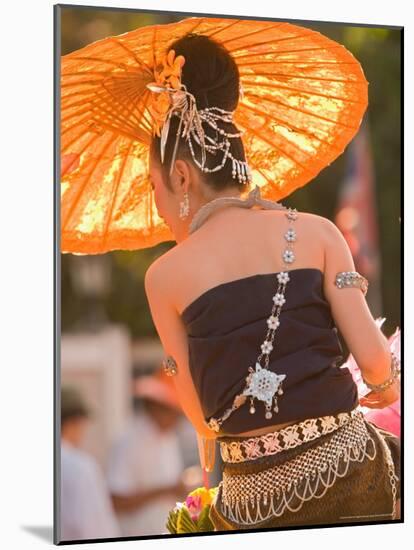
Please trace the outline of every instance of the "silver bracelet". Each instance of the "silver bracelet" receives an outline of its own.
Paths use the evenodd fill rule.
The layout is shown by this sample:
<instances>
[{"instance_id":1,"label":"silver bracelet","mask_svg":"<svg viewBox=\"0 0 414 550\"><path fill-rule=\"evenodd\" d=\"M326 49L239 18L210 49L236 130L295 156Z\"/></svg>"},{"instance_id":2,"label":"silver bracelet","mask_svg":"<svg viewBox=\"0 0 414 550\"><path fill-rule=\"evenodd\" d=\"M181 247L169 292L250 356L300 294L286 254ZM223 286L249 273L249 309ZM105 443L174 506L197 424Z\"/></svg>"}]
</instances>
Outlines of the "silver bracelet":
<instances>
[{"instance_id":1,"label":"silver bracelet","mask_svg":"<svg viewBox=\"0 0 414 550\"><path fill-rule=\"evenodd\" d=\"M335 284L339 289L356 287L360 288L365 296L367 292L368 288L368 280L357 272L355 271L346 271L336 273Z\"/></svg>"},{"instance_id":2,"label":"silver bracelet","mask_svg":"<svg viewBox=\"0 0 414 550\"><path fill-rule=\"evenodd\" d=\"M380 392L384 391L390 387L397 379L401 372L400 367L400 361L395 354L391 351L391 373L389 378L380 384L373 384L369 383L362 377L365 384L369 389L375 392Z\"/></svg>"}]
</instances>

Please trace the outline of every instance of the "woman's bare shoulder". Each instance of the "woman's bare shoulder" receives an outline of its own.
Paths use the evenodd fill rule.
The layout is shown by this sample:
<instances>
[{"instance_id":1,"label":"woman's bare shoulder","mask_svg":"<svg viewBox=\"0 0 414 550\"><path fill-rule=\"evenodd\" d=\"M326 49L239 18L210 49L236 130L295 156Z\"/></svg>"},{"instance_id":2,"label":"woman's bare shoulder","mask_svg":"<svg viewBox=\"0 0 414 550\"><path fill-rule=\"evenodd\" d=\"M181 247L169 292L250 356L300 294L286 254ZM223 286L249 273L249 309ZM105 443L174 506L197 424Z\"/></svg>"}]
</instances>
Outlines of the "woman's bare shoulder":
<instances>
[{"instance_id":1,"label":"woman's bare shoulder","mask_svg":"<svg viewBox=\"0 0 414 550\"><path fill-rule=\"evenodd\" d=\"M189 259L194 258L200 251L200 249L205 250L209 243L205 239L205 235L197 239L195 235L173 247L156 259L150 267L160 269L166 274L170 273L169 280L173 273L181 272L183 266L188 265ZM306 241L321 242L327 243L338 237L340 232L336 225L330 220L320 215L305 211L298 211L298 218L295 223L301 234L306 236ZM274 214L275 211L264 211L263 215ZM274 233L275 228L272 228L267 225L267 231ZM280 212L276 211L279 215Z\"/></svg>"},{"instance_id":2,"label":"woman's bare shoulder","mask_svg":"<svg viewBox=\"0 0 414 550\"><path fill-rule=\"evenodd\" d=\"M317 230L322 230L327 227L332 225L336 227L334 223L330 219L317 214L305 211L298 211L298 219L302 220L304 224L308 224L310 228L313 228Z\"/></svg>"},{"instance_id":3,"label":"woman's bare shoulder","mask_svg":"<svg viewBox=\"0 0 414 550\"><path fill-rule=\"evenodd\" d=\"M336 239L341 234L340 231L333 221L320 215L308 212L303 212L299 212L297 223L301 225L302 230L306 231L306 235L319 238L322 241L326 243Z\"/></svg>"},{"instance_id":4,"label":"woman's bare shoulder","mask_svg":"<svg viewBox=\"0 0 414 550\"><path fill-rule=\"evenodd\" d=\"M188 263L189 254L184 241L178 245L174 246L155 259L149 266L144 277L151 277L157 279L160 283L162 285L164 294L168 295L170 290L174 292L177 283L180 279L180 274L182 274L184 266Z\"/></svg>"},{"instance_id":5,"label":"woman's bare shoulder","mask_svg":"<svg viewBox=\"0 0 414 550\"><path fill-rule=\"evenodd\" d=\"M329 219L320 215L303 211L298 211L298 216L295 222L295 227L297 234L297 241L295 245L297 252L297 257L301 259L304 264L317 266L325 273L327 253L341 244L342 235L336 225Z\"/></svg>"},{"instance_id":6,"label":"woman's bare shoulder","mask_svg":"<svg viewBox=\"0 0 414 550\"><path fill-rule=\"evenodd\" d=\"M349 254L349 250L348 245L343 233L339 228L332 220L323 217L319 217L318 230L323 240L325 251L327 253L335 254L339 250L348 254Z\"/></svg>"}]
</instances>

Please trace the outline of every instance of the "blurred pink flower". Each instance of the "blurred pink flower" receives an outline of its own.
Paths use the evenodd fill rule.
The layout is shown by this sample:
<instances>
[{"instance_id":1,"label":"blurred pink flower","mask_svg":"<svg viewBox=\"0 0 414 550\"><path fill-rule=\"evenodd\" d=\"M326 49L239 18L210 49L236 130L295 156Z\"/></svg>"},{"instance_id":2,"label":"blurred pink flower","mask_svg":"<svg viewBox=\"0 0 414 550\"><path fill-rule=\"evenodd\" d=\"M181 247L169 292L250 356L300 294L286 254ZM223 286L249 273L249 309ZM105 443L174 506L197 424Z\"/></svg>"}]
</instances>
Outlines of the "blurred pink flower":
<instances>
[{"instance_id":1,"label":"blurred pink flower","mask_svg":"<svg viewBox=\"0 0 414 550\"><path fill-rule=\"evenodd\" d=\"M400 406L400 398L396 402L382 409L373 409L361 406L361 409L367 419L373 422L379 427L392 433L400 438L400 419L401 415ZM348 367L358 388L358 393L360 397L368 393L369 389L362 380L362 374L351 353L342 367ZM393 335L388 338L390 348L400 360L400 330L398 326ZM374 322L381 328L386 318L377 318Z\"/></svg>"},{"instance_id":2,"label":"blurred pink flower","mask_svg":"<svg viewBox=\"0 0 414 550\"><path fill-rule=\"evenodd\" d=\"M188 496L185 501L185 503L188 509L190 514L193 521L197 521L197 520L202 509L202 500L200 496L196 495L197 496Z\"/></svg>"}]
</instances>

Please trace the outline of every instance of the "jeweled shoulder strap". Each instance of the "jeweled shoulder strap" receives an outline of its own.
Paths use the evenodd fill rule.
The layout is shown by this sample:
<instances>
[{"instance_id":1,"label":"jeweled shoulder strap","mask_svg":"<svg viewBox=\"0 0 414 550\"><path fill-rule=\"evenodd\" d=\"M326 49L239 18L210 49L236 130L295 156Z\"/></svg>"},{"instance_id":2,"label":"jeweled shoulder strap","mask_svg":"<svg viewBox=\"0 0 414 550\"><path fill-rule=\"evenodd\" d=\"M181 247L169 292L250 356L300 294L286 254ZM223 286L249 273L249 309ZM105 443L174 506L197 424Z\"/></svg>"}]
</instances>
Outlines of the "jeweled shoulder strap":
<instances>
[{"instance_id":1,"label":"jeweled shoulder strap","mask_svg":"<svg viewBox=\"0 0 414 550\"><path fill-rule=\"evenodd\" d=\"M282 257L285 269L276 275L278 284L276 292L273 296L273 305L270 315L267 319L267 332L254 368L250 366L244 390L234 398L232 406L226 410L220 418L210 418L207 423L210 429L218 432L222 424L232 413L246 402L247 398L250 398L250 414L256 413L254 400L263 401L265 405L265 419L271 419L274 411L276 414L279 410L277 397L283 394L282 383L286 378L287 374L279 374L269 370L269 356L272 351L275 334L280 325L280 316L282 308L286 301L285 296L286 286L290 279L288 271L291 265L295 260L295 255L293 251L293 246L297 238L293 224L296 220L298 215L296 209L288 208L286 214L289 225L284 235L286 245ZM262 366L261 361L264 356L264 365Z\"/></svg>"}]
</instances>

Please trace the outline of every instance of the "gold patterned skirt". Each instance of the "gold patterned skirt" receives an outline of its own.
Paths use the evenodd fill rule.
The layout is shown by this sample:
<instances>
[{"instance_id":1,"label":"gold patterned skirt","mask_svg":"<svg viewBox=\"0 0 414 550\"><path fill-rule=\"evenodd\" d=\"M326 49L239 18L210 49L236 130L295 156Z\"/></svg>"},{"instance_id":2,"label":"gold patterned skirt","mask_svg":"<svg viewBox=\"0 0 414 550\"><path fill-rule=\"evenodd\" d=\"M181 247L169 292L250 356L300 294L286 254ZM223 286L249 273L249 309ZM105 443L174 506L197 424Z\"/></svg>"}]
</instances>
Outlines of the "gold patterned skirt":
<instances>
[{"instance_id":1,"label":"gold patterned skirt","mask_svg":"<svg viewBox=\"0 0 414 550\"><path fill-rule=\"evenodd\" d=\"M217 438L223 462L221 479L218 492L210 510L210 518L216 531L297 526L334 523L375 522L396 519L396 502L400 497L400 439L367 420L358 407L349 413L308 419L278 431L259 436L221 436Z\"/></svg>"}]
</instances>

